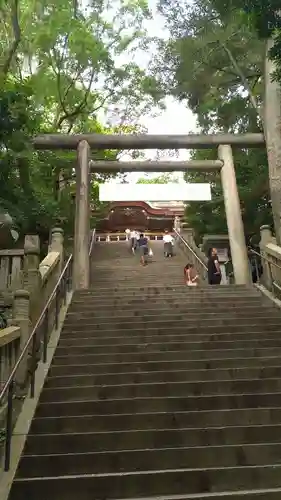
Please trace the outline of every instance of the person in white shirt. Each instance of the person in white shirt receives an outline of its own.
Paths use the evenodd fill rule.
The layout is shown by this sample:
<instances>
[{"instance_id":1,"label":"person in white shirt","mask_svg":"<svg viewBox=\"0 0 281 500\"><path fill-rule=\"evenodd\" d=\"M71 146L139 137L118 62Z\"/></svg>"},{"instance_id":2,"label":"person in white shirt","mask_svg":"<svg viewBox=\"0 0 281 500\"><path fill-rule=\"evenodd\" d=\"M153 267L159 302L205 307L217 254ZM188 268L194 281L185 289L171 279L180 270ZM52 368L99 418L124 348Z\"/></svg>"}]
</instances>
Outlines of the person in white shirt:
<instances>
[{"instance_id":1,"label":"person in white shirt","mask_svg":"<svg viewBox=\"0 0 281 500\"><path fill-rule=\"evenodd\" d=\"M130 233L131 249L133 254L134 254L136 249L137 243L137 232L134 230L133 229Z\"/></svg>"},{"instance_id":2,"label":"person in white shirt","mask_svg":"<svg viewBox=\"0 0 281 500\"><path fill-rule=\"evenodd\" d=\"M173 249L174 239L172 235L167 231L166 231L163 237L164 247L164 256L167 257L172 257L173 255Z\"/></svg>"}]
</instances>

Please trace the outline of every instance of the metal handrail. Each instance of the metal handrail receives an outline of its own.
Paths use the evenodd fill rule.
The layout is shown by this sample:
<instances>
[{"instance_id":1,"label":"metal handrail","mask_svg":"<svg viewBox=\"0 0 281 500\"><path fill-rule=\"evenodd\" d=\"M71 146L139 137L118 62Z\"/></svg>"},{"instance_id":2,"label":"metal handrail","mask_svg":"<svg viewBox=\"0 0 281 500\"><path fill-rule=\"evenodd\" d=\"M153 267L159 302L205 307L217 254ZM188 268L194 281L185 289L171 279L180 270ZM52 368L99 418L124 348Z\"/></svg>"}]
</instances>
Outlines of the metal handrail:
<instances>
[{"instance_id":1,"label":"metal handrail","mask_svg":"<svg viewBox=\"0 0 281 500\"><path fill-rule=\"evenodd\" d=\"M281 271L281 266L277 264L276 263L271 261L269 258L264 255L263 255L255 250L253 248L249 247L251 253L252 253L260 257L261 260L265 260L267 262L271 265L272 265L277 268Z\"/></svg>"},{"instance_id":2,"label":"metal handrail","mask_svg":"<svg viewBox=\"0 0 281 500\"><path fill-rule=\"evenodd\" d=\"M271 291L274 293L274 287L278 289L280 293L281 291L281 285L279 285L273 277L272 272L271 265L280 271L281 271L281 266L272 261L265 255L248 246L249 253L252 254L260 259L261 263L264 261L268 264L269 277L271 282L273 286ZM257 283L260 283L260 276L261 278L260 270L258 264L257 259L256 257L254 261L255 269L256 273ZM232 262L231 258L224 264L232 263ZM233 271L228 274L229 277L233 275Z\"/></svg>"},{"instance_id":3,"label":"metal handrail","mask_svg":"<svg viewBox=\"0 0 281 500\"><path fill-rule=\"evenodd\" d=\"M192 248L182 236L177 230L175 227L174 229L173 229L175 233L180 239L188 249L193 255L201 266L207 271L208 269L206 265L205 264L194 251Z\"/></svg>"},{"instance_id":4,"label":"metal handrail","mask_svg":"<svg viewBox=\"0 0 281 500\"><path fill-rule=\"evenodd\" d=\"M96 231L94 228L91 235L91 237L89 251L89 256L91 256L94 243L95 243L96 235Z\"/></svg>"},{"instance_id":5,"label":"metal handrail","mask_svg":"<svg viewBox=\"0 0 281 500\"><path fill-rule=\"evenodd\" d=\"M43 337L43 363L47 362L48 326L48 319L49 309L54 299L55 301L55 327L58 328L59 304L59 299L63 292L64 303L66 303L66 298L71 278L71 266L73 259L73 255L70 255L49 298L48 299L38 319L11 372L0 393L0 405L7 394L6 436L4 462L4 470L8 471L10 467L11 445L13 422L13 406L14 388L16 380L16 376L19 368L24 358L28 355L30 346L32 345L32 360L34 368L30 374L30 397L34 399L35 391L35 374L37 369L36 358L36 345L38 329L44 324ZM96 235L94 228L91 237L89 251L89 256L91 255Z\"/></svg>"},{"instance_id":6,"label":"metal handrail","mask_svg":"<svg viewBox=\"0 0 281 500\"><path fill-rule=\"evenodd\" d=\"M23 348L19 357L0 393L0 404L7 394L8 398L7 405L6 428L5 457L4 458L4 470L8 471L10 467L10 459L11 449L13 406L14 387L18 370L23 360L28 354L29 349L32 343L32 359L34 362L35 369L33 369L30 375L30 397L33 398L35 391L35 373L37 369L36 361L36 349L37 333L40 326L45 323L43 335L43 363L46 363L47 359L48 327L48 314L50 306L55 298L55 325L58 329L59 302L60 294L63 288L64 296L64 300L66 300L66 295L69 285L69 272L72 261L72 255L70 255L51 294L40 315L26 343Z\"/></svg>"}]
</instances>

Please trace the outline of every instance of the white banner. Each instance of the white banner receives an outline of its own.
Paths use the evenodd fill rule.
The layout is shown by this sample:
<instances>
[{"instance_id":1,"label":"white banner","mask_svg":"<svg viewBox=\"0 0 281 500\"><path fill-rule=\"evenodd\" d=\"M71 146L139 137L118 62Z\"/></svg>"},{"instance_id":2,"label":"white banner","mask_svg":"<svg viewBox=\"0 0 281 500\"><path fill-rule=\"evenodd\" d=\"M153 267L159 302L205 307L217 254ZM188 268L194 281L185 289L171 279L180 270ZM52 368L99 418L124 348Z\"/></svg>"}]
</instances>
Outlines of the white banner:
<instances>
[{"instance_id":1,"label":"white banner","mask_svg":"<svg viewBox=\"0 0 281 500\"><path fill-rule=\"evenodd\" d=\"M157 201L211 201L211 189L210 184L204 183L192 183L194 184L182 183L154 184L120 184L107 183L99 185L99 200L108 202L109 201Z\"/></svg>"}]
</instances>

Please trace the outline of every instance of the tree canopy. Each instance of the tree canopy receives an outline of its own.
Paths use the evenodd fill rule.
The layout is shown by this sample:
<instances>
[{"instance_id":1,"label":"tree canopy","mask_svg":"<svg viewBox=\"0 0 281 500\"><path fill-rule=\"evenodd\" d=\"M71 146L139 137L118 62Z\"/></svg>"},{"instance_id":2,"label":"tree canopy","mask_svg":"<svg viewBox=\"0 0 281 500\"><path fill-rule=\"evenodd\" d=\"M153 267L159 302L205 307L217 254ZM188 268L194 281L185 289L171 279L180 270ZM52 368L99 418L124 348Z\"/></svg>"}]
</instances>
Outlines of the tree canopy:
<instances>
[{"instance_id":1,"label":"tree canopy","mask_svg":"<svg viewBox=\"0 0 281 500\"><path fill-rule=\"evenodd\" d=\"M149 75L134 62L134 54L145 37L144 22L151 16L145 0L114 0L109 3L105 0L96 0L82 8L78 2L71 0L59 0L35 2L31 0L0 0L0 16L2 29L0 35L1 52L0 59L0 152L1 169L0 210L9 212L21 232L34 231L47 232L52 224L60 222L67 229L73 229L73 197L75 190L74 163L76 159L72 152L36 152L31 148L30 139L36 134L48 132L78 133L89 132L106 133L135 131L139 129L137 118L155 103L156 78ZM91 152L94 159L116 159L119 153L115 151ZM108 176L96 174L93 178L92 203L98 205L96 183L104 181Z\"/></svg>"},{"instance_id":2,"label":"tree canopy","mask_svg":"<svg viewBox=\"0 0 281 500\"><path fill-rule=\"evenodd\" d=\"M167 41L159 41L159 57L154 66L154 73L159 76L166 93L172 95L197 114L199 130L206 133L227 132L239 133L263 131L263 109L264 97L263 93L264 73L265 40L257 27L257 17L249 14L247 2L232 0L200 0L192 5L186 0L177 0L172 4L167 0L161 0L159 7L165 18L170 35ZM272 223L270 204L267 157L265 148L251 150L234 150L234 158L243 218L247 237L257 233L261 224ZM211 182L213 199L211 203L193 203L188 206L186 212L187 220L195 229L199 237L204 233L227 233L222 193L219 175L214 173L189 173L185 179L194 182ZM192 159L217 159L217 151L196 151L192 153ZM277 44L277 24L274 29ZM251 2L258 4L258 0Z\"/></svg>"}]
</instances>

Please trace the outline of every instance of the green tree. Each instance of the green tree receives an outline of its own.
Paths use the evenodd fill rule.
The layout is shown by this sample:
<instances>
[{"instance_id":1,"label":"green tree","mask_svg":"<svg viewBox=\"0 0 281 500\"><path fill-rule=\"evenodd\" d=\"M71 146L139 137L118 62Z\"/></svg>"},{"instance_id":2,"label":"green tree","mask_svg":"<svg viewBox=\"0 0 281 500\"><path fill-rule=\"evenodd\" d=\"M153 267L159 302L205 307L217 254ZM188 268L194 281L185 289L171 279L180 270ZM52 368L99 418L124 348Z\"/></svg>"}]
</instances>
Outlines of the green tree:
<instances>
[{"instance_id":1,"label":"green tree","mask_svg":"<svg viewBox=\"0 0 281 500\"><path fill-rule=\"evenodd\" d=\"M86 132L108 133L119 132L135 132L139 129L137 124L138 116L155 103L155 91L157 81L132 62L134 53L146 35L143 24L150 15L146 2L142 0L112 1L109 9L105 0L91 2L87 8L78 8L78 2L63 0L35 2L31 0L0 0L0 16L3 29L0 34L1 55L0 62L0 148L1 169L0 207L12 215L21 232L36 231L46 234L53 223L60 221L68 231L72 231L74 207L71 201L75 191L75 180L74 165L76 158L72 152L35 152L30 146L30 139L37 134L47 132L81 133ZM93 175L92 204L98 203L96 184L105 181L109 176ZM119 153L115 151L93 152L92 159L117 159ZM103 116L109 119L108 124L102 125L97 116Z\"/></svg>"},{"instance_id":2,"label":"green tree","mask_svg":"<svg viewBox=\"0 0 281 500\"><path fill-rule=\"evenodd\" d=\"M275 76L281 83L281 27L280 4L279 0L211 0L214 6L221 15L224 12L236 10L237 11L244 12L247 16L248 24L252 26L256 31L259 39L266 40L272 37L274 42L270 52L270 56L276 62L276 72Z\"/></svg>"},{"instance_id":3,"label":"green tree","mask_svg":"<svg viewBox=\"0 0 281 500\"><path fill-rule=\"evenodd\" d=\"M178 178L173 175L174 174L165 173L158 176L152 177L150 177L147 173L145 177L142 177L138 179L137 183L142 184L165 184L178 182Z\"/></svg>"},{"instance_id":4,"label":"green tree","mask_svg":"<svg viewBox=\"0 0 281 500\"><path fill-rule=\"evenodd\" d=\"M177 0L173 8L168 0L162 0L160 6L170 32L169 40L160 43L160 56L154 69L161 79L165 91L190 107L197 114L199 128L205 133L228 132L255 132L263 130L263 90L265 41L259 38L254 26L248 22L248 15L241 9L216 9L213 0L200 0L195 4L191 4L185 0ZM241 207L247 236L257 232L262 223L271 223L267 157L265 149L234 151L237 180L241 202ZM193 173L186 176L186 180L194 182L210 182L212 187L212 203L192 203L187 208L187 220L195 229L199 238L205 233L227 232L222 192L218 173ZM217 159L217 151L195 151L192 155L192 159Z\"/></svg>"}]
</instances>

